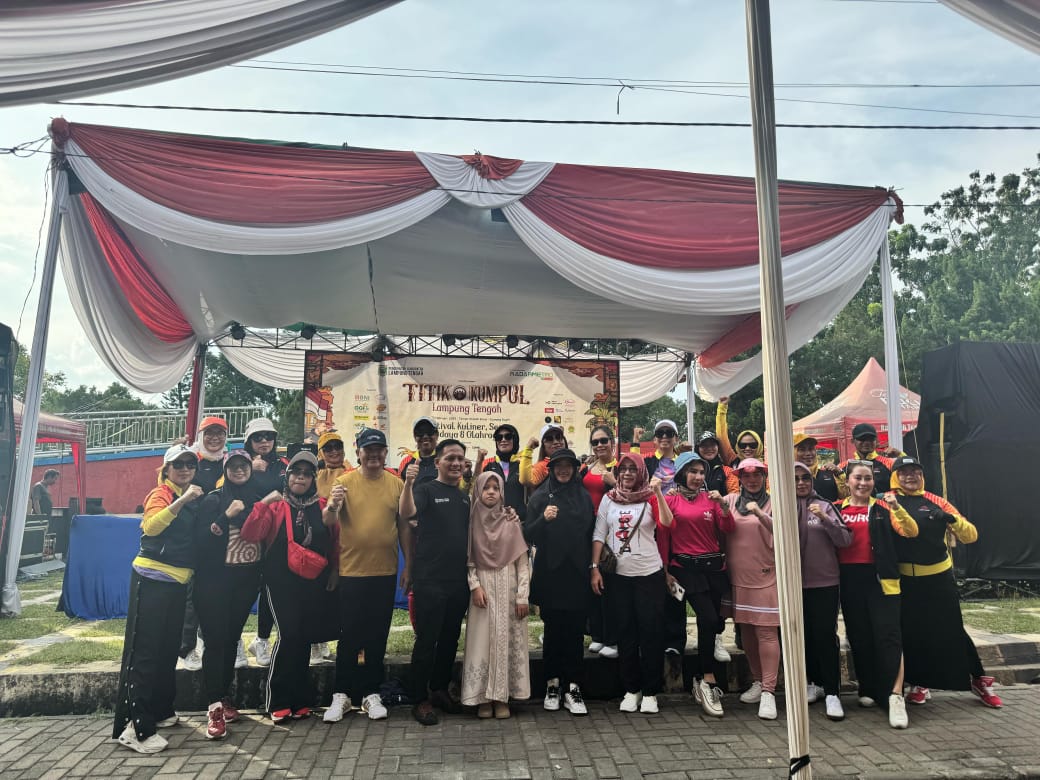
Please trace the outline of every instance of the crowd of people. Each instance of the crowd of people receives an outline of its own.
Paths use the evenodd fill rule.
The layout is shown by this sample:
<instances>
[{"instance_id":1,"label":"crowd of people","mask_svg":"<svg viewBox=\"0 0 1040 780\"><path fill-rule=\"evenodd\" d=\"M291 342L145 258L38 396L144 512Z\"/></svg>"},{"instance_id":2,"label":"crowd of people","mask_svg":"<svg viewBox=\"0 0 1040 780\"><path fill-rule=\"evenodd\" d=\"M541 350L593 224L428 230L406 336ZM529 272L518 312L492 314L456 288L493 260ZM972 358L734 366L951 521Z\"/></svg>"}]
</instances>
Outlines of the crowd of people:
<instances>
[{"instance_id":1,"label":"crowd of people","mask_svg":"<svg viewBox=\"0 0 1040 780\"><path fill-rule=\"evenodd\" d=\"M131 750L154 754L168 745L157 730L173 726L176 659L200 635L202 681L209 703L206 737L222 739L240 715L232 695L235 668L243 664L242 631L253 603L259 601L255 657L268 668L264 708L274 724L310 717L317 698L307 668L336 641L334 690L320 717L333 724L356 709L372 720L386 719L384 661L398 586L408 593L414 641L406 693L414 720L426 726L470 706L479 718L509 718L509 703L532 697L527 619L533 604L543 620L544 709L587 715L582 691L585 650L618 660L622 712L658 713L667 656L685 651L687 604L697 618L696 670L690 691L707 716L721 717L729 651L721 640L725 622L731 618L750 668L751 684L738 696L764 719L776 719L781 635L773 539L775 517L768 487L779 478L794 480L802 569L805 654L809 702L824 700L826 717L841 721L838 613L842 611L861 707L881 707L893 728L908 727L907 704L924 705L932 688L973 691L987 707L1002 707L961 620L947 537L971 544L978 532L947 500L925 490L922 465L900 452L877 452L877 431L865 423L853 429L856 457L841 464L820 464L812 437L796 436L794 474L770 474L761 435L747 429L729 442L724 398L714 431L684 445L675 422L661 419L653 429L654 454L641 456L636 428L632 446L619 445L609 425L591 429L587 456L577 457L561 426L550 423L524 443L517 428L505 422L493 430L494 451L470 453L458 439L439 439L437 421L423 416L412 427L417 448L391 469L383 431L362 429L352 441L357 460L348 463L342 435L326 431L314 445L290 445L281 454L274 425L263 417L248 423L243 449L228 449L226 421L211 416L201 422L194 447L178 442L165 453L156 484L144 500L140 551L132 565L129 609L113 737ZM459 696L449 690L464 620L466 629Z\"/></svg>"}]
</instances>

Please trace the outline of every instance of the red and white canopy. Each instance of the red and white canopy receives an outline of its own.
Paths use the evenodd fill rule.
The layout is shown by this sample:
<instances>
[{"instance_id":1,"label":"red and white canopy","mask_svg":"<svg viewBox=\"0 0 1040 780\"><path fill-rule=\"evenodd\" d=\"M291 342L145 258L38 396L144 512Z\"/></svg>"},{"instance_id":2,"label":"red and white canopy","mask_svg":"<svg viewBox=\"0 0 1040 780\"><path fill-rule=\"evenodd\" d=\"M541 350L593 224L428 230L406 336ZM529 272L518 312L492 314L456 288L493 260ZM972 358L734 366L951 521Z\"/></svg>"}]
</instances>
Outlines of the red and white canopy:
<instances>
[{"instance_id":1,"label":"red and white canopy","mask_svg":"<svg viewBox=\"0 0 1040 780\"><path fill-rule=\"evenodd\" d=\"M642 340L674 347L696 355L698 387L709 396L731 393L760 373L759 359L731 361L759 341L758 243L754 180L681 172L532 162L491 157L290 145L70 123L53 121L52 138L84 191L71 199L62 232L62 263L73 305L89 338L103 359L123 380L144 391L166 390L183 376L198 342L209 342L236 321L257 328L303 322L389 334L475 333ZM782 181L780 207L789 347L801 347L847 303L868 275L892 219L901 219L899 198L885 189ZM669 391L680 371L673 365L650 371L622 397L625 405L642 403ZM290 378L283 361L245 360L227 355L253 378L277 386L299 386L301 371Z\"/></svg>"}]
</instances>

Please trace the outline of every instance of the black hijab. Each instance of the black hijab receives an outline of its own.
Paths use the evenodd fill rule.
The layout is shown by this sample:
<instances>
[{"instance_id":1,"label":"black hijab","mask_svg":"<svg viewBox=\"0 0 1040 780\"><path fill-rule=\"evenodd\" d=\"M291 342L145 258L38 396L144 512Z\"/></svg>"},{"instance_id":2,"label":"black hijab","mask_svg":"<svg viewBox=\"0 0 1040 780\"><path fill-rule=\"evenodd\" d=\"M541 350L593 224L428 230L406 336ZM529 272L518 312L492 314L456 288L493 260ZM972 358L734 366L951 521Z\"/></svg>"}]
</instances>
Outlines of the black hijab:
<instances>
[{"instance_id":1,"label":"black hijab","mask_svg":"<svg viewBox=\"0 0 1040 780\"><path fill-rule=\"evenodd\" d=\"M549 463L549 475L532 496L528 504L528 523L542 516L547 506L551 504L558 508L556 520L544 523L537 538L527 540L538 545L536 561L543 556L548 569L555 569L567 561L585 568L590 562L592 532L595 521L596 511L588 492L582 484L579 474L579 463L571 450L563 449L554 454ZM574 465L572 477L568 482L559 482L552 465L561 460L571 460Z\"/></svg>"}]
</instances>

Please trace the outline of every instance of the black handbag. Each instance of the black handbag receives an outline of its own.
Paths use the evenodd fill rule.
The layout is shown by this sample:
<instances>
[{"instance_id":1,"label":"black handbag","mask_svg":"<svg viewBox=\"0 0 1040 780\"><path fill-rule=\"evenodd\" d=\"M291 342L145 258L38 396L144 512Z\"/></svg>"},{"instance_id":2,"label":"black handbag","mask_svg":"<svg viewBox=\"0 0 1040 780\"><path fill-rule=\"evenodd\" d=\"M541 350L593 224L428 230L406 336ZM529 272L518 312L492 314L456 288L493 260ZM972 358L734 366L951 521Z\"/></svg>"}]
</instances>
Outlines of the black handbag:
<instances>
[{"instance_id":1,"label":"black handbag","mask_svg":"<svg viewBox=\"0 0 1040 780\"><path fill-rule=\"evenodd\" d=\"M646 510L647 504L644 503L643 509L636 523L633 527L629 535L618 551L617 556L613 553L608 544L604 543L601 549L600 559L597 563L601 573L612 574L616 572L618 560L618 557L628 552L632 541L641 523Z\"/></svg>"}]
</instances>

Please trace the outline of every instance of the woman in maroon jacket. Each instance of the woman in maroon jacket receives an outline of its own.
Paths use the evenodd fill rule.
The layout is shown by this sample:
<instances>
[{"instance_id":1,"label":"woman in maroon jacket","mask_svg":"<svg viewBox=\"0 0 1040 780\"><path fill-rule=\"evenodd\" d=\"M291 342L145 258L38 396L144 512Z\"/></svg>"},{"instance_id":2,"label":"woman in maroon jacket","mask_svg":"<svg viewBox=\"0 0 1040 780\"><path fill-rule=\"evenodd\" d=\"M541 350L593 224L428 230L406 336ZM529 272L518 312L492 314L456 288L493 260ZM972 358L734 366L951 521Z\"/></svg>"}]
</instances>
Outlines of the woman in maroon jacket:
<instances>
[{"instance_id":1,"label":"woman in maroon jacket","mask_svg":"<svg viewBox=\"0 0 1040 780\"><path fill-rule=\"evenodd\" d=\"M315 479L317 470L317 457L308 451L300 451L289 462L284 493L273 491L256 504L242 528L240 537L247 542L264 542L266 552L263 567L264 594L270 606L279 637L273 651L266 691L266 706L274 723L308 717L314 700L308 675L311 640L318 623L323 617L326 590L334 590L339 557L338 530L338 511L344 496L342 486L333 487L328 503L317 495ZM310 559L308 567L300 562L301 557ZM292 532L292 545L287 535Z\"/></svg>"}]
</instances>

